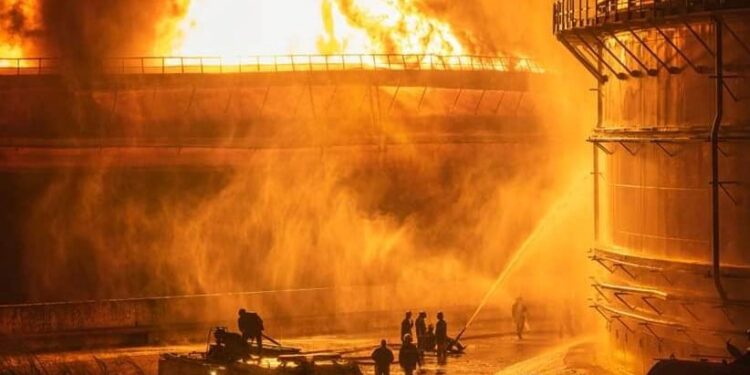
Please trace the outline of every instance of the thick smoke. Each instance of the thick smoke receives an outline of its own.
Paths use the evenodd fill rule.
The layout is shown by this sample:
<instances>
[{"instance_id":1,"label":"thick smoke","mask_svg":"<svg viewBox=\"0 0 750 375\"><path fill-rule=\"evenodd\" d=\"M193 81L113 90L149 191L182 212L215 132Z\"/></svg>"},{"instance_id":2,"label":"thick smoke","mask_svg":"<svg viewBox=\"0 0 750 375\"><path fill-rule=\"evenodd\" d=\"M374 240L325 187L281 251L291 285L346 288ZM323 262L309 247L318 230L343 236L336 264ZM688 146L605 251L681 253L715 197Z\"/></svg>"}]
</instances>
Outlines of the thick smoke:
<instances>
[{"instance_id":1,"label":"thick smoke","mask_svg":"<svg viewBox=\"0 0 750 375\"><path fill-rule=\"evenodd\" d=\"M5 40L0 40L0 44L12 45L22 49L24 57L63 57L73 60L75 64L84 67L103 57L158 54L171 44L176 36L175 24L185 12L186 1L180 0L158 1L142 0L96 0L92 1L80 0L65 1L47 0L2 0L0 4L1 23L0 34Z\"/></svg>"},{"instance_id":2,"label":"thick smoke","mask_svg":"<svg viewBox=\"0 0 750 375\"><path fill-rule=\"evenodd\" d=\"M52 51L56 55L83 60L115 55L127 55L157 51L160 43L170 36L172 23L184 12L184 5L178 0L164 1L134 0L80 1L66 1L42 0L41 10L45 33L45 50Z\"/></svg>"},{"instance_id":3,"label":"thick smoke","mask_svg":"<svg viewBox=\"0 0 750 375\"><path fill-rule=\"evenodd\" d=\"M352 165L350 158L363 150L352 150L320 159L315 151L260 152L247 155L252 159L247 166L220 170L131 171L109 168L63 171L54 177L34 206L26 228L28 264L36 264L25 276L35 287L31 293L35 300L74 299L331 286L402 284L407 291L432 280L435 288L447 280L469 281L471 273L493 275L511 249L522 240L522 233L528 232L555 192L546 186L557 183L550 165L540 164L538 172L528 176L520 166L545 162L538 153L498 146L471 147L446 145L390 149L384 165L375 153ZM491 155L504 150L504 159L492 160Z\"/></svg>"}]
</instances>

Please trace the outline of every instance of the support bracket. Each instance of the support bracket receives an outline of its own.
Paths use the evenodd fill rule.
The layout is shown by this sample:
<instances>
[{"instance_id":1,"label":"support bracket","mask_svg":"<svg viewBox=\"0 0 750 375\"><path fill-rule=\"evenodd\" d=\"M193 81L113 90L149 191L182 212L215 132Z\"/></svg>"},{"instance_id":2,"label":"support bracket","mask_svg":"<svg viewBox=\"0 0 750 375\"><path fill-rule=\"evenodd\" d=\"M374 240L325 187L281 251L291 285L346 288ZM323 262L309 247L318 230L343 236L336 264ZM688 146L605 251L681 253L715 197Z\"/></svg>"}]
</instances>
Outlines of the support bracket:
<instances>
[{"instance_id":1,"label":"support bracket","mask_svg":"<svg viewBox=\"0 0 750 375\"><path fill-rule=\"evenodd\" d=\"M665 142L657 141L652 141L652 143L653 143L658 147L665 153L670 157L673 157L677 155L677 152L671 152L662 144Z\"/></svg>"},{"instance_id":2,"label":"support bracket","mask_svg":"<svg viewBox=\"0 0 750 375\"><path fill-rule=\"evenodd\" d=\"M400 82L397 82L397 86L395 91L390 101L388 109L386 113L389 115L395 103L397 96L399 93L401 87Z\"/></svg>"},{"instance_id":3,"label":"support bracket","mask_svg":"<svg viewBox=\"0 0 750 375\"><path fill-rule=\"evenodd\" d=\"M599 53L588 43L584 37L577 33L575 33L576 36L580 41L586 48L590 54L598 60L598 62L605 66L612 74L620 80L624 80L627 79L627 75L624 73L616 71L609 63L607 63L603 56Z\"/></svg>"},{"instance_id":4,"label":"support bracket","mask_svg":"<svg viewBox=\"0 0 750 375\"><path fill-rule=\"evenodd\" d=\"M621 315L615 315L611 317L613 318L612 319L616 320L622 324L628 331L632 333L634 331L630 326L625 323Z\"/></svg>"},{"instance_id":5,"label":"support bracket","mask_svg":"<svg viewBox=\"0 0 750 375\"><path fill-rule=\"evenodd\" d=\"M558 38L563 45L586 69L591 74L601 83L607 82L608 78L606 75L601 74L595 66L585 57L580 53L578 49L573 46L570 42L563 38Z\"/></svg>"},{"instance_id":6,"label":"support bracket","mask_svg":"<svg viewBox=\"0 0 750 375\"><path fill-rule=\"evenodd\" d=\"M588 306L598 312L607 322L607 323L611 323L611 318L604 314L599 307L600 306L594 305Z\"/></svg>"},{"instance_id":7,"label":"support bracket","mask_svg":"<svg viewBox=\"0 0 750 375\"><path fill-rule=\"evenodd\" d=\"M486 93L486 90L483 89L481 92L480 96L474 109L474 113L475 117L477 115L480 108L480 106L483 100Z\"/></svg>"},{"instance_id":8,"label":"support bracket","mask_svg":"<svg viewBox=\"0 0 750 375\"><path fill-rule=\"evenodd\" d=\"M657 339L657 341L661 343L663 340L654 330L649 323L645 322L643 323L638 323L642 326Z\"/></svg>"},{"instance_id":9,"label":"support bracket","mask_svg":"<svg viewBox=\"0 0 750 375\"><path fill-rule=\"evenodd\" d=\"M636 156L638 152L639 150L640 152L640 146L639 148L631 149L628 145L627 147L627 142L623 141L619 141L618 143L630 154L633 156Z\"/></svg>"},{"instance_id":10,"label":"support bracket","mask_svg":"<svg viewBox=\"0 0 750 375\"><path fill-rule=\"evenodd\" d=\"M638 41L645 50L662 66L666 69L668 73L673 74L677 74L681 72L681 69L677 67L667 65L667 63L659 57L657 53L653 51L643 39L632 29L628 28L628 30L634 38L634 39Z\"/></svg>"},{"instance_id":11,"label":"support bracket","mask_svg":"<svg viewBox=\"0 0 750 375\"><path fill-rule=\"evenodd\" d=\"M493 115L497 115L502 104L503 103L506 92L507 91L501 91L501 95L499 100L497 104L493 113Z\"/></svg>"},{"instance_id":12,"label":"support bracket","mask_svg":"<svg viewBox=\"0 0 750 375\"><path fill-rule=\"evenodd\" d=\"M708 68L700 66L696 66L684 52L676 45L672 39L668 37L664 31L656 24L652 22L652 25L654 28L662 37L677 53L696 73L701 74L708 73Z\"/></svg>"},{"instance_id":13,"label":"support bracket","mask_svg":"<svg viewBox=\"0 0 750 375\"><path fill-rule=\"evenodd\" d=\"M625 265L618 263L617 263L613 266L619 268L628 275L632 279L637 279L636 275L629 271Z\"/></svg>"},{"instance_id":14,"label":"support bracket","mask_svg":"<svg viewBox=\"0 0 750 375\"><path fill-rule=\"evenodd\" d=\"M642 296L641 298L645 304L649 306L657 315L663 315L663 312L656 307L650 300L654 298L655 297L649 296Z\"/></svg>"},{"instance_id":15,"label":"support bracket","mask_svg":"<svg viewBox=\"0 0 750 375\"><path fill-rule=\"evenodd\" d=\"M598 284L595 283L591 285L594 289L605 301L610 302L609 298L606 295L601 289Z\"/></svg>"},{"instance_id":16,"label":"support bracket","mask_svg":"<svg viewBox=\"0 0 750 375\"><path fill-rule=\"evenodd\" d=\"M688 303L684 303L684 302L679 305L683 307L683 308L694 320L698 321L702 320L688 307Z\"/></svg>"},{"instance_id":17,"label":"support bracket","mask_svg":"<svg viewBox=\"0 0 750 375\"><path fill-rule=\"evenodd\" d=\"M613 155L614 153L615 152L608 149L598 141L594 140L592 141L597 148L601 150L606 154L609 155Z\"/></svg>"},{"instance_id":18,"label":"support bracket","mask_svg":"<svg viewBox=\"0 0 750 375\"><path fill-rule=\"evenodd\" d=\"M591 259L599 264L606 270L610 273L614 273L616 269L612 268L611 268L604 263L604 260L595 256L592 256Z\"/></svg>"},{"instance_id":19,"label":"support bracket","mask_svg":"<svg viewBox=\"0 0 750 375\"><path fill-rule=\"evenodd\" d=\"M723 21L724 20L716 16L716 19L729 33L738 43L744 51L750 54L750 46L749 46L741 39L739 37L734 31L734 30L730 28L728 24Z\"/></svg>"},{"instance_id":20,"label":"support bracket","mask_svg":"<svg viewBox=\"0 0 750 375\"><path fill-rule=\"evenodd\" d=\"M726 185L739 185L739 181L719 181L719 186L721 189L732 202L737 206L740 204L739 200L731 194L731 192L727 189Z\"/></svg>"},{"instance_id":21,"label":"support bracket","mask_svg":"<svg viewBox=\"0 0 750 375\"><path fill-rule=\"evenodd\" d=\"M633 310L636 309L621 296L626 295L629 293L619 292L614 292L613 294L617 300L618 299L624 306L626 306L628 309Z\"/></svg>"},{"instance_id":22,"label":"support bracket","mask_svg":"<svg viewBox=\"0 0 750 375\"><path fill-rule=\"evenodd\" d=\"M417 107L417 113L420 113L424 99L428 89L428 85L427 87L426 84L422 91Z\"/></svg>"},{"instance_id":23,"label":"support bracket","mask_svg":"<svg viewBox=\"0 0 750 375\"><path fill-rule=\"evenodd\" d=\"M641 68L643 68L646 73L650 76L656 76L658 73L658 69L652 69L646 66L646 64L634 53L618 38L614 32L610 32L610 36L614 39L627 54L636 61ZM633 72L630 73L633 74Z\"/></svg>"},{"instance_id":24,"label":"support bracket","mask_svg":"<svg viewBox=\"0 0 750 375\"><path fill-rule=\"evenodd\" d=\"M640 77L642 74L638 71L631 70L618 56L607 47L605 43L600 40L596 35L590 32L592 38L596 41L599 46L603 49L623 68L633 77ZM623 74L621 72L622 76L618 75L616 76L620 79L624 79L628 78Z\"/></svg>"},{"instance_id":25,"label":"support bracket","mask_svg":"<svg viewBox=\"0 0 750 375\"><path fill-rule=\"evenodd\" d=\"M704 48L708 54L709 53L712 57L715 57L715 53L708 45L702 37L691 27L689 22L685 21L682 22L691 33L699 42Z\"/></svg>"},{"instance_id":26,"label":"support bracket","mask_svg":"<svg viewBox=\"0 0 750 375\"><path fill-rule=\"evenodd\" d=\"M448 112L450 114L454 111L458 104L460 98L463 91L463 87L459 87L459 89L455 98L453 104Z\"/></svg>"}]
</instances>

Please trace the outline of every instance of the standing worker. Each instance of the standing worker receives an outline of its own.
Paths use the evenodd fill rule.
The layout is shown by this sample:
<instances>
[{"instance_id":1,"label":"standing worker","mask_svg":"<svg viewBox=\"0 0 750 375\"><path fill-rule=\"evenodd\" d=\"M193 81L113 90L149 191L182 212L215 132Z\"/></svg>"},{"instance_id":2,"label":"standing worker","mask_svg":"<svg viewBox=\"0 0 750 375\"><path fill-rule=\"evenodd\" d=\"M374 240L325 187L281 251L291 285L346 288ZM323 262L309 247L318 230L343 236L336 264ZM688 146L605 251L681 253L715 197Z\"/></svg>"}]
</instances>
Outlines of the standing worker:
<instances>
[{"instance_id":1,"label":"standing worker","mask_svg":"<svg viewBox=\"0 0 750 375\"><path fill-rule=\"evenodd\" d=\"M418 315L418 316L415 322L415 328L417 339L417 346L420 351L421 352L425 350L425 340L427 332L427 328L426 321L427 316L426 312L422 311Z\"/></svg>"},{"instance_id":2,"label":"standing worker","mask_svg":"<svg viewBox=\"0 0 750 375\"><path fill-rule=\"evenodd\" d=\"M431 323L428 326L427 332L425 336L424 350L427 351L435 351L436 344L436 340L434 331L434 327Z\"/></svg>"},{"instance_id":3,"label":"standing worker","mask_svg":"<svg viewBox=\"0 0 750 375\"><path fill-rule=\"evenodd\" d=\"M241 308L238 312L238 319L237 323L239 331L242 333L242 338L246 341L249 337L249 330L250 324L249 317L245 309Z\"/></svg>"},{"instance_id":4,"label":"standing worker","mask_svg":"<svg viewBox=\"0 0 750 375\"><path fill-rule=\"evenodd\" d=\"M514 322L518 339L520 340L523 339L523 333L525 329L527 317L528 312L526 306L525 306L521 297L518 297L514 303L512 307L512 318Z\"/></svg>"},{"instance_id":5,"label":"standing worker","mask_svg":"<svg viewBox=\"0 0 750 375\"><path fill-rule=\"evenodd\" d=\"M401 328L400 337L402 338L402 342L406 334L411 336L412 330L413 325L414 325L411 319L412 315L412 311L408 311L405 313L405 317L401 324Z\"/></svg>"},{"instance_id":6,"label":"standing worker","mask_svg":"<svg viewBox=\"0 0 750 375\"><path fill-rule=\"evenodd\" d=\"M410 334L406 334L402 339L403 343L399 351L399 362L406 375L413 375L414 371L420 363L420 356L419 352L417 348L412 342L412 338Z\"/></svg>"},{"instance_id":7,"label":"standing worker","mask_svg":"<svg viewBox=\"0 0 750 375\"><path fill-rule=\"evenodd\" d=\"M447 332L447 324L445 320L442 312L438 312L437 317L437 321L435 331L435 339L437 347L437 359L439 364L444 364L447 360L448 339Z\"/></svg>"},{"instance_id":8,"label":"standing worker","mask_svg":"<svg viewBox=\"0 0 750 375\"><path fill-rule=\"evenodd\" d=\"M390 366L394 359L393 352L387 347L387 343L385 339L382 339L379 347L372 352L371 357L375 363L375 375L390 375Z\"/></svg>"},{"instance_id":9,"label":"standing worker","mask_svg":"<svg viewBox=\"0 0 750 375\"><path fill-rule=\"evenodd\" d=\"M257 354L261 356L263 347L262 340L263 333L264 328L262 318L255 312L246 312L245 309L240 309L239 314L238 323L239 329L242 333L242 338L245 340L249 340L251 344L250 347L252 347L252 343L254 340L257 344Z\"/></svg>"}]
</instances>

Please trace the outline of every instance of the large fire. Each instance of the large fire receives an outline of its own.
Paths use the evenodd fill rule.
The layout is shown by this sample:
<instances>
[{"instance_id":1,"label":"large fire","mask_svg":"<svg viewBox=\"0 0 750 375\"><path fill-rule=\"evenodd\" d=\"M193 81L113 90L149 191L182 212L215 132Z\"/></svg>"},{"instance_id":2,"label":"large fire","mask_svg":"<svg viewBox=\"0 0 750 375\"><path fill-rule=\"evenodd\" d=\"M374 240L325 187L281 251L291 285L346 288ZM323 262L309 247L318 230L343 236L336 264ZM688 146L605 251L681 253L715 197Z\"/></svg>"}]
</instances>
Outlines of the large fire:
<instances>
[{"instance_id":1,"label":"large fire","mask_svg":"<svg viewBox=\"0 0 750 375\"><path fill-rule=\"evenodd\" d=\"M181 39L176 44L174 54L191 56L202 55L225 57L255 55L391 53L418 54L461 55L465 50L449 24L428 16L411 0L260 0L256 1L234 0L193 0L190 4L185 19L180 23Z\"/></svg>"},{"instance_id":2,"label":"large fire","mask_svg":"<svg viewBox=\"0 0 750 375\"><path fill-rule=\"evenodd\" d=\"M134 15L117 13L126 5L115 2L95 7L80 5L83 16L75 17L70 21L79 28L78 33L94 32L100 28L119 33L130 33L142 48L122 45L125 38L99 43L107 47L104 53L110 55L206 56L228 58L264 55L355 54L407 54L462 55L473 51L457 35L450 23L437 17L428 7L418 0L173 0L167 5L153 6L143 12L155 11L154 16L143 16L128 28L108 25ZM47 51L45 46L67 37L77 35L61 22L57 22L56 26L64 25L62 29L49 28L45 23L50 14L59 14L59 4L48 0L0 0L0 58L43 57L64 57L65 51ZM89 43L102 41L100 32L88 41L82 40L74 48L86 48ZM157 32L144 39L139 33L158 24ZM144 19L153 24L144 25ZM103 51L93 51L98 55Z\"/></svg>"},{"instance_id":3,"label":"large fire","mask_svg":"<svg viewBox=\"0 0 750 375\"><path fill-rule=\"evenodd\" d=\"M25 39L29 38L30 30L39 29L41 21L37 2L32 0L17 1L0 0L0 58L8 58L12 59L24 57L28 52L25 47L27 43ZM0 67L5 67L13 64L8 60L4 61L0 60Z\"/></svg>"}]
</instances>

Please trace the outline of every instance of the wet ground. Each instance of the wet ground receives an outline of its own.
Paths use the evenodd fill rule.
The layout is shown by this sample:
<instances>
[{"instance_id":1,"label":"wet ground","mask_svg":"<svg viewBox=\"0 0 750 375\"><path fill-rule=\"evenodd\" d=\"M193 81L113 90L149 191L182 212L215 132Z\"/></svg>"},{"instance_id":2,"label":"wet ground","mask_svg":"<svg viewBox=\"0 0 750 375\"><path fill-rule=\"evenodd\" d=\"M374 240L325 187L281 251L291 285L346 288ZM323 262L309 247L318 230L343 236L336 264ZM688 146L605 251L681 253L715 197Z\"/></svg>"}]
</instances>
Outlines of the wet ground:
<instances>
[{"instance_id":1,"label":"wet ground","mask_svg":"<svg viewBox=\"0 0 750 375\"><path fill-rule=\"evenodd\" d=\"M588 338L561 338L554 334L530 333L521 341L509 333L489 332L479 332L465 337L462 341L467 347L465 354L450 356L446 365L438 365L434 355L427 354L421 374L439 374L454 375L487 374L509 375L514 374L564 374L609 375L609 373L593 365L595 361L593 346ZM167 347L154 347L45 354L0 357L0 374L13 373L71 374L157 374L157 363L159 354L165 352L205 351L205 345L184 345ZM302 347L305 351L327 350L345 353L347 357L365 360L384 334L375 332L365 334L303 337L283 340L285 345ZM365 374L373 374L372 366L366 364L361 367ZM398 374L402 372L395 364L391 373ZM8 372L12 368L15 372Z\"/></svg>"}]
</instances>

